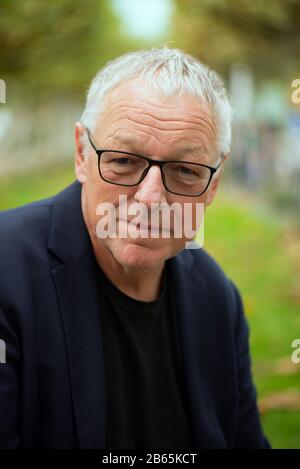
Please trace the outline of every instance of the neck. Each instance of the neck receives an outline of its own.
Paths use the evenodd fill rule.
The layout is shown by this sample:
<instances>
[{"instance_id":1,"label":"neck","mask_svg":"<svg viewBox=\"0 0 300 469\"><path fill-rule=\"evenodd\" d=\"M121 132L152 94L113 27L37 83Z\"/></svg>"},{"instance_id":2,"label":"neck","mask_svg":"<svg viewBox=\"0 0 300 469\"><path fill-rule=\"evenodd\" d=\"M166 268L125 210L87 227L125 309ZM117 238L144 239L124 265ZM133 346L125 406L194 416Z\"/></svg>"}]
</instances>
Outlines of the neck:
<instances>
[{"instance_id":1,"label":"neck","mask_svg":"<svg viewBox=\"0 0 300 469\"><path fill-rule=\"evenodd\" d=\"M125 267L118 263L108 249L99 242L96 250L94 247L94 253L98 264L110 281L124 293L131 297L141 301L154 301L159 297L161 286L164 264L152 270L140 270Z\"/></svg>"}]
</instances>

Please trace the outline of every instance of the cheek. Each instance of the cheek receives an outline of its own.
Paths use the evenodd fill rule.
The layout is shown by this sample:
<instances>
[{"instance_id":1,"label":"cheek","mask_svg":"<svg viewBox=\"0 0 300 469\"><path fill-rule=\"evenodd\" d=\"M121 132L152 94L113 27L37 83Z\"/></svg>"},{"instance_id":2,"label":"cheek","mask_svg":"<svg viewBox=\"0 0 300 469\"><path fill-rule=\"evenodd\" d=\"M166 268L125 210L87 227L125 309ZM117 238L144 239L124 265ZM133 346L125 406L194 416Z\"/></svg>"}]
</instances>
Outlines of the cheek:
<instances>
[{"instance_id":1,"label":"cheek","mask_svg":"<svg viewBox=\"0 0 300 469\"><path fill-rule=\"evenodd\" d=\"M125 191L124 188L111 184L104 182L100 177L89 187L89 212L94 225L103 217L108 218L108 212L110 221L112 217L117 221L119 209L120 196L124 197L125 195L127 201L128 207L132 198L132 190ZM101 204L103 205L101 210Z\"/></svg>"},{"instance_id":2,"label":"cheek","mask_svg":"<svg viewBox=\"0 0 300 469\"><path fill-rule=\"evenodd\" d=\"M99 174L98 168L97 157L92 157L95 155L89 155L88 159L87 160L87 176L88 182L90 186L98 186L101 181L102 181Z\"/></svg>"}]
</instances>

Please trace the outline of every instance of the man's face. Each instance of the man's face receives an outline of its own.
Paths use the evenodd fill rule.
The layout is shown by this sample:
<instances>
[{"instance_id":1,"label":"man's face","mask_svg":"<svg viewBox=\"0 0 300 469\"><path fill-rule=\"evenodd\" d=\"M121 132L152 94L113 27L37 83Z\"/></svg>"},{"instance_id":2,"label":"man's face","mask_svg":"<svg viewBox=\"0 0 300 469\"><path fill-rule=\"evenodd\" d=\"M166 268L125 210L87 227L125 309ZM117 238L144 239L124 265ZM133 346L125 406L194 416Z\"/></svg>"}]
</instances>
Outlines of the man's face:
<instances>
[{"instance_id":1,"label":"man's face","mask_svg":"<svg viewBox=\"0 0 300 469\"><path fill-rule=\"evenodd\" d=\"M177 97L166 97L137 80L120 85L107 96L104 113L91 137L97 148L124 151L164 161L173 160L187 161L215 166L221 157L217 152L216 142L217 138L214 120L210 107L199 99L191 96ZM96 227L100 217L96 212L97 206L105 201L113 204L118 216L119 195L126 195L128 208L134 203L143 203L149 210L149 223L151 227L150 209L152 204L164 203L170 205L177 201L182 207L184 213L184 203L192 205L193 228L195 225L196 203L210 204L216 192L218 180L213 180L205 193L199 197L191 197L176 195L167 191L162 183L160 167L152 166L143 180L137 186L127 187L110 184L101 179L98 170L98 158L93 148L89 146L88 158L84 158L79 136L86 132L81 125L77 123L76 132L76 172L78 180L82 183L82 193L83 213L95 252L109 252L117 263L128 269L152 270L162 264L167 259L174 256L185 247L187 237L176 238L173 231L176 226L171 222L171 232L169 238L163 238L161 232L158 238L152 238L150 230L148 237L141 238L122 237L100 239L96 234ZM117 218L117 230L132 221L133 216L128 216L125 221ZM185 149L187 145L197 146L197 150L189 151Z\"/></svg>"}]
</instances>

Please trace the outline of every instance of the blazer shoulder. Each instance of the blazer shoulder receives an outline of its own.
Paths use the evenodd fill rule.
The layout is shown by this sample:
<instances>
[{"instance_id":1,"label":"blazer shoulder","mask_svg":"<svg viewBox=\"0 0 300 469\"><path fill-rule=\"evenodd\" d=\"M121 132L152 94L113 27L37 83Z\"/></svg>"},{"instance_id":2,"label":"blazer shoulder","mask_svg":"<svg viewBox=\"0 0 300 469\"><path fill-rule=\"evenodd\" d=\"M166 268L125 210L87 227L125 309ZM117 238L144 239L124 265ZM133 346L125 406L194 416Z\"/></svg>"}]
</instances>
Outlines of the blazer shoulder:
<instances>
[{"instance_id":1,"label":"blazer shoulder","mask_svg":"<svg viewBox=\"0 0 300 469\"><path fill-rule=\"evenodd\" d=\"M180 262L188 268L190 282L204 281L207 299L212 306L213 314L219 316L223 320L226 316L235 326L238 321L240 314L243 314L243 304L239 290L235 283L216 260L203 248L198 249L187 249L180 253Z\"/></svg>"},{"instance_id":2,"label":"blazer shoulder","mask_svg":"<svg viewBox=\"0 0 300 469\"><path fill-rule=\"evenodd\" d=\"M42 200L4 211L0 211L0 237L1 241L0 248L2 251L7 247L7 243L11 245L11 244L16 242L21 243L27 239L32 239L32 236L39 231L43 231L43 228L48 225L51 202L52 198Z\"/></svg>"},{"instance_id":3,"label":"blazer shoulder","mask_svg":"<svg viewBox=\"0 0 300 469\"><path fill-rule=\"evenodd\" d=\"M0 212L0 256L1 262L0 266L1 288L8 282L12 283L20 275L28 277L34 272L44 265L48 254L48 241L51 224L51 218L53 201L56 196L52 196L18 207Z\"/></svg>"},{"instance_id":4,"label":"blazer shoulder","mask_svg":"<svg viewBox=\"0 0 300 469\"><path fill-rule=\"evenodd\" d=\"M58 206L63 214L65 213L65 205L70 189L66 188L53 196L46 198L15 208L0 212L0 308L7 309L12 302L21 297L30 294L33 279L39 279L44 275L48 276L52 269L57 266L58 260L49 252L49 241L52 230L55 208Z\"/></svg>"},{"instance_id":5,"label":"blazer shoulder","mask_svg":"<svg viewBox=\"0 0 300 469\"><path fill-rule=\"evenodd\" d=\"M196 249L186 249L181 252L178 257L178 261L182 266L184 265L190 272L193 277L199 275L204 276L207 282L212 282L216 285L228 284L228 276L218 262L203 248Z\"/></svg>"}]
</instances>

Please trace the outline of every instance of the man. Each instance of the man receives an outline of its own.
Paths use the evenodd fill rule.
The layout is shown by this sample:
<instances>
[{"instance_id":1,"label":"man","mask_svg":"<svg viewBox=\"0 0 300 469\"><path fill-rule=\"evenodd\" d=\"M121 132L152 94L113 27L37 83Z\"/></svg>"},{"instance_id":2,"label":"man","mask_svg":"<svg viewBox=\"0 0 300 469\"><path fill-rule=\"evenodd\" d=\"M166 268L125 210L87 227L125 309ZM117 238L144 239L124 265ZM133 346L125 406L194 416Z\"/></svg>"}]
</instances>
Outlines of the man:
<instances>
[{"instance_id":1,"label":"man","mask_svg":"<svg viewBox=\"0 0 300 469\"><path fill-rule=\"evenodd\" d=\"M195 224L197 206L208 206L214 199L224 163L229 153L231 111L223 84L217 75L192 57L177 50L165 48L129 53L107 64L93 80L82 117L75 130L76 161L75 165L77 181L54 197L2 213L0 219L1 248L0 317L0 336L6 346L6 362L0 365L0 443L2 447L45 448L264 448L269 446L261 430L251 374L248 344L248 330L239 293L236 287L204 249L184 249L193 236L175 236L175 218L179 215L179 227L184 225L179 208L191 203L190 224ZM135 203L151 212L175 203L178 207L170 224L169 236L163 235L162 218L155 227L150 219L132 217ZM125 199L128 210L107 215L108 206L119 210ZM112 221L117 231L105 236L104 230Z\"/></svg>"}]
</instances>

